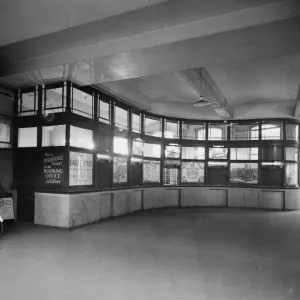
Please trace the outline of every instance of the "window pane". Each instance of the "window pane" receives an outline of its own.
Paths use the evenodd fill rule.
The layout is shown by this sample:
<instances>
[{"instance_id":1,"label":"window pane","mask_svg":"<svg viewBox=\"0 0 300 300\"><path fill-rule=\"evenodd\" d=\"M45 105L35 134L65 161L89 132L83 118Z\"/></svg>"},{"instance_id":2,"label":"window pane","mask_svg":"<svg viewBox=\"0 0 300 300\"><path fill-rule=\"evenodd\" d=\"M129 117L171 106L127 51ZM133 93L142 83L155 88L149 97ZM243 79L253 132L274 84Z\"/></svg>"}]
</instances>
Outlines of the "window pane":
<instances>
[{"instance_id":1,"label":"window pane","mask_svg":"<svg viewBox=\"0 0 300 300\"><path fill-rule=\"evenodd\" d=\"M231 127L231 140L258 140L259 138L259 126L254 124L250 124L244 125L233 124Z\"/></svg>"},{"instance_id":2,"label":"window pane","mask_svg":"<svg viewBox=\"0 0 300 300\"><path fill-rule=\"evenodd\" d=\"M180 158L180 148L179 146L169 145L170 146L166 146L165 151L165 157L168 158Z\"/></svg>"},{"instance_id":3,"label":"window pane","mask_svg":"<svg viewBox=\"0 0 300 300\"><path fill-rule=\"evenodd\" d=\"M99 100L99 111L98 118L99 116L99 121L103 123L110 124L110 104L101 100Z\"/></svg>"},{"instance_id":4,"label":"window pane","mask_svg":"<svg viewBox=\"0 0 300 300\"><path fill-rule=\"evenodd\" d=\"M65 91L63 93L63 87L58 87L60 88L46 89L45 90L45 102L43 102L43 110L46 111L48 110L52 113L61 112L65 111L65 108L62 107L64 107L66 102L65 97L66 94Z\"/></svg>"},{"instance_id":5,"label":"window pane","mask_svg":"<svg viewBox=\"0 0 300 300\"><path fill-rule=\"evenodd\" d=\"M180 138L179 137L179 122L173 122L165 120L164 136L165 138L176 139Z\"/></svg>"},{"instance_id":6,"label":"window pane","mask_svg":"<svg viewBox=\"0 0 300 300\"><path fill-rule=\"evenodd\" d=\"M286 177L286 184L289 185L297 185L298 183L298 165L295 163L286 163L286 173L285 171Z\"/></svg>"},{"instance_id":7,"label":"window pane","mask_svg":"<svg viewBox=\"0 0 300 300\"><path fill-rule=\"evenodd\" d=\"M261 154L261 159L264 160L272 160L279 161L283 160L283 148L280 146L266 146L260 148Z\"/></svg>"},{"instance_id":8,"label":"window pane","mask_svg":"<svg viewBox=\"0 0 300 300\"><path fill-rule=\"evenodd\" d=\"M258 148L231 148L230 151L230 159L233 160L258 160Z\"/></svg>"},{"instance_id":9,"label":"window pane","mask_svg":"<svg viewBox=\"0 0 300 300\"><path fill-rule=\"evenodd\" d=\"M299 139L299 126L295 124L286 124L286 138L287 140L291 140L298 141Z\"/></svg>"},{"instance_id":10,"label":"window pane","mask_svg":"<svg viewBox=\"0 0 300 300\"><path fill-rule=\"evenodd\" d=\"M120 137L114 137L114 153L126 155L128 155L129 151L128 150L128 139Z\"/></svg>"},{"instance_id":11,"label":"window pane","mask_svg":"<svg viewBox=\"0 0 300 300\"><path fill-rule=\"evenodd\" d=\"M85 185L92 185L93 183L93 156L92 154L76 152L70 152L70 163L69 176L70 186Z\"/></svg>"},{"instance_id":12,"label":"window pane","mask_svg":"<svg viewBox=\"0 0 300 300\"><path fill-rule=\"evenodd\" d=\"M94 112L93 105L93 97L92 95L75 88L72 88L72 112L79 115L90 118L92 119L93 117Z\"/></svg>"},{"instance_id":13,"label":"window pane","mask_svg":"<svg viewBox=\"0 0 300 300\"><path fill-rule=\"evenodd\" d=\"M11 141L11 120L10 118L6 118L0 117L0 143L10 143Z\"/></svg>"},{"instance_id":14,"label":"window pane","mask_svg":"<svg viewBox=\"0 0 300 300\"><path fill-rule=\"evenodd\" d=\"M200 140L205 140L206 138L206 136L205 123L195 125L182 122L182 137L183 139Z\"/></svg>"},{"instance_id":15,"label":"window pane","mask_svg":"<svg viewBox=\"0 0 300 300\"><path fill-rule=\"evenodd\" d=\"M65 131L66 126L64 125L59 125L55 126L44 126L42 129L42 146L65 146L66 138L66 129Z\"/></svg>"},{"instance_id":16,"label":"window pane","mask_svg":"<svg viewBox=\"0 0 300 300\"><path fill-rule=\"evenodd\" d=\"M18 147L37 147L37 127L30 127L26 128L19 128L18 133Z\"/></svg>"},{"instance_id":17,"label":"window pane","mask_svg":"<svg viewBox=\"0 0 300 300\"><path fill-rule=\"evenodd\" d=\"M113 170L113 182L116 183L126 183L127 181L127 169L128 167L127 162L127 158L114 157Z\"/></svg>"},{"instance_id":18,"label":"window pane","mask_svg":"<svg viewBox=\"0 0 300 300\"><path fill-rule=\"evenodd\" d=\"M159 144L155 144L145 143L144 146L144 155L145 157L149 157L160 158L161 156L161 145Z\"/></svg>"},{"instance_id":19,"label":"window pane","mask_svg":"<svg viewBox=\"0 0 300 300\"><path fill-rule=\"evenodd\" d=\"M227 140L227 126L225 125L219 124L221 125L215 124L209 124L208 137L209 140Z\"/></svg>"},{"instance_id":20,"label":"window pane","mask_svg":"<svg viewBox=\"0 0 300 300\"><path fill-rule=\"evenodd\" d=\"M162 136L162 132L161 119L156 119L145 117L144 122L146 123L144 124L145 130L145 134L148 135L157 137L161 137Z\"/></svg>"},{"instance_id":21,"label":"window pane","mask_svg":"<svg viewBox=\"0 0 300 300\"><path fill-rule=\"evenodd\" d=\"M115 126L119 128L126 129L127 131L128 127L128 111L117 106L115 106Z\"/></svg>"},{"instance_id":22,"label":"window pane","mask_svg":"<svg viewBox=\"0 0 300 300\"><path fill-rule=\"evenodd\" d=\"M275 140L282 139L282 123L270 123L268 124L262 124L262 139L265 140Z\"/></svg>"},{"instance_id":23,"label":"window pane","mask_svg":"<svg viewBox=\"0 0 300 300\"><path fill-rule=\"evenodd\" d=\"M141 116L137 114L134 114L133 112L132 117L132 131L138 133L142 132L141 131Z\"/></svg>"},{"instance_id":24,"label":"window pane","mask_svg":"<svg viewBox=\"0 0 300 300\"><path fill-rule=\"evenodd\" d=\"M227 157L228 149L226 148L209 148L209 159L227 159Z\"/></svg>"},{"instance_id":25,"label":"window pane","mask_svg":"<svg viewBox=\"0 0 300 300\"><path fill-rule=\"evenodd\" d=\"M290 160L297 161L298 159L298 148L292 147L285 147L285 160Z\"/></svg>"},{"instance_id":26,"label":"window pane","mask_svg":"<svg viewBox=\"0 0 300 300\"><path fill-rule=\"evenodd\" d=\"M73 126L70 126L70 146L89 149L94 149L93 136L93 132L90 130L85 129Z\"/></svg>"},{"instance_id":27,"label":"window pane","mask_svg":"<svg viewBox=\"0 0 300 300\"><path fill-rule=\"evenodd\" d=\"M182 159L193 159L204 160L205 158L205 147L182 147Z\"/></svg>"},{"instance_id":28,"label":"window pane","mask_svg":"<svg viewBox=\"0 0 300 300\"><path fill-rule=\"evenodd\" d=\"M132 150L132 154L135 155L137 155L142 156L143 154L144 147L144 143L143 140L139 139L135 139L137 140L133 140Z\"/></svg>"},{"instance_id":29,"label":"window pane","mask_svg":"<svg viewBox=\"0 0 300 300\"><path fill-rule=\"evenodd\" d=\"M181 169L181 181L184 182L194 182L203 183L204 181L204 176L205 164L201 162L182 162Z\"/></svg>"},{"instance_id":30,"label":"window pane","mask_svg":"<svg viewBox=\"0 0 300 300\"><path fill-rule=\"evenodd\" d=\"M143 182L146 183L160 183L160 162L158 161L144 160L143 165Z\"/></svg>"},{"instance_id":31,"label":"window pane","mask_svg":"<svg viewBox=\"0 0 300 300\"><path fill-rule=\"evenodd\" d=\"M19 108L19 111L20 115L24 116L27 115L32 115L36 114L37 109L35 101L36 101L36 93L34 92L30 92L26 93L22 93L21 96L21 104Z\"/></svg>"},{"instance_id":32,"label":"window pane","mask_svg":"<svg viewBox=\"0 0 300 300\"><path fill-rule=\"evenodd\" d=\"M256 163L231 163L230 166L230 183L240 183L253 184L257 184L258 182L258 164Z\"/></svg>"}]
</instances>

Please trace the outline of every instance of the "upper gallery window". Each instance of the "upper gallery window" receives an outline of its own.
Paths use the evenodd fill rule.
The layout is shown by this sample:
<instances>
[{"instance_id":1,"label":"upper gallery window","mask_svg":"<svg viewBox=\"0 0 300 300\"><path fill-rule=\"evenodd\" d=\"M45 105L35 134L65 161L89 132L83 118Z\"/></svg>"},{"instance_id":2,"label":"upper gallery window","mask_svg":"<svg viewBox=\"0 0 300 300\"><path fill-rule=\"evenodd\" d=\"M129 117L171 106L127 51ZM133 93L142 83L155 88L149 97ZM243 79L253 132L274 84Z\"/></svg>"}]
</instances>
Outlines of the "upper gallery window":
<instances>
[{"instance_id":1,"label":"upper gallery window","mask_svg":"<svg viewBox=\"0 0 300 300\"><path fill-rule=\"evenodd\" d=\"M182 123L182 137L183 139L198 140L205 140L206 138L206 128L205 123L194 124L183 122Z\"/></svg>"},{"instance_id":2,"label":"upper gallery window","mask_svg":"<svg viewBox=\"0 0 300 300\"><path fill-rule=\"evenodd\" d=\"M54 113L61 112L65 111L66 103L66 88L64 84L63 86L51 87L46 87L44 91L43 112L44 114L48 112L49 113Z\"/></svg>"},{"instance_id":3,"label":"upper gallery window","mask_svg":"<svg viewBox=\"0 0 300 300\"><path fill-rule=\"evenodd\" d=\"M164 132L164 136L165 138L174 139L178 139L179 137L179 122L177 121L173 121L165 120Z\"/></svg>"},{"instance_id":4,"label":"upper gallery window","mask_svg":"<svg viewBox=\"0 0 300 300\"><path fill-rule=\"evenodd\" d=\"M115 121L115 126L121 129L126 130L128 129L128 110L121 108L117 106L115 106L115 118L114 123Z\"/></svg>"},{"instance_id":5,"label":"upper gallery window","mask_svg":"<svg viewBox=\"0 0 300 300\"><path fill-rule=\"evenodd\" d=\"M71 98L71 108L73 113L89 118L93 119L94 113L94 108L93 93L87 92L85 90L73 87L71 91L72 91Z\"/></svg>"},{"instance_id":6,"label":"upper gallery window","mask_svg":"<svg viewBox=\"0 0 300 300\"><path fill-rule=\"evenodd\" d=\"M228 126L224 124L211 124L210 122L208 129L208 139L211 140L227 140L227 128Z\"/></svg>"},{"instance_id":7,"label":"upper gallery window","mask_svg":"<svg viewBox=\"0 0 300 300\"><path fill-rule=\"evenodd\" d=\"M111 123L110 102L107 102L100 99L98 99L98 117L99 121L106 124L110 124Z\"/></svg>"},{"instance_id":8,"label":"upper gallery window","mask_svg":"<svg viewBox=\"0 0 300 300\"><path fill-rule=\"evenodd\" d=\"M25 92L23 92L21 93L18 105L18 112L20 116L26 116L33 115L37 114L37 91L33 90L35 91Z\"/></svg>"},{"instance_id":9,"label":"upper gallery window","mask_svg":"<svg viewBox=\"0 0 300 300\"><path fill-rule=\"evenodd\" d=\"M258 140L259 138L259 126L256 124L235 124L235 123L230 126L231 136L231 140Z\"/></svg>"},{"instance_id":10,"label":"upper gallery window","mask_svg":"<svg viewBox=\"0 0 300 300\"><path fill-rule=\"evenodd\" d=\"M146 116L145 115L144 122L144 128L145 134L150 136L161 137L162 135L162 125L161 118L154 118Z\"/></svg>"},{"instance_id":11,"label":"upper gallery window","mask_svg":"<svg viewBox=\"0 0 300 300\"><path fill-rule=\"evenodd\" d=\"M271 123L268 123L262 124L262 139L265 140L277 140L282 139L282 122L275 122Z\"/></svg>"}]
</instances>

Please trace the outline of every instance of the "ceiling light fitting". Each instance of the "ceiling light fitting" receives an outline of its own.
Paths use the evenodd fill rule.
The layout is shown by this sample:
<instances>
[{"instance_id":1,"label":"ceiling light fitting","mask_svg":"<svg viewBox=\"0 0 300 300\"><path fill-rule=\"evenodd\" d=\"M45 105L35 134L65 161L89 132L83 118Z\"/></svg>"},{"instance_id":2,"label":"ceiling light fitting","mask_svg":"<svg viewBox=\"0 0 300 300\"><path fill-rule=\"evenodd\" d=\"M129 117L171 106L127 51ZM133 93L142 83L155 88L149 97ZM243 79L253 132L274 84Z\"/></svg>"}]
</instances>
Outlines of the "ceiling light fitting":
<instances>
[{"instance_id":1,"label":"ceiling light fitting","mask_svg":"<svg viewBox=\"0 0 300 300\"><path fill-rule=\"evenodd\" d=\"M202 107L210 105L211 103L205 100L204 99L203 95L202 94L203 90L202 85L203 87L202 69L203 68L200 68L200 72L201 88L201 92L200 99L195 103L194 104L195 107Z\"/></svg>"}]
</instances>

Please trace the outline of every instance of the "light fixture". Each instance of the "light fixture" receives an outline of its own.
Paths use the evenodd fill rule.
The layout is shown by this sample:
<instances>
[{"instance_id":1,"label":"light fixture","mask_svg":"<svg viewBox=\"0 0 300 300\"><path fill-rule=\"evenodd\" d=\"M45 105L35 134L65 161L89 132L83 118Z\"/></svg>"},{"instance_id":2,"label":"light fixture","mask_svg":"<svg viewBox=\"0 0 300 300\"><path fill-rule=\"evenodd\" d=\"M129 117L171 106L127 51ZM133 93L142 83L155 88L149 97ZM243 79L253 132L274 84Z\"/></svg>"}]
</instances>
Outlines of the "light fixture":
<instances>
[{"instance_id":1,"label":"light fixture","mask_svg":"<svg viewBox=\"0 0 300 300\"><path fill-rule=\"evenodd\" d=\"M204 99L203 95L202 94L203 90L202 85L203 87L203 80L202 75L203 77L202 72L202 68L200 68L200 72L201 86L201 94L199 100L195 103L194 104L195 107L202 107L210 105L211 103L205 100Z\"/></svg>"}]
</instances>

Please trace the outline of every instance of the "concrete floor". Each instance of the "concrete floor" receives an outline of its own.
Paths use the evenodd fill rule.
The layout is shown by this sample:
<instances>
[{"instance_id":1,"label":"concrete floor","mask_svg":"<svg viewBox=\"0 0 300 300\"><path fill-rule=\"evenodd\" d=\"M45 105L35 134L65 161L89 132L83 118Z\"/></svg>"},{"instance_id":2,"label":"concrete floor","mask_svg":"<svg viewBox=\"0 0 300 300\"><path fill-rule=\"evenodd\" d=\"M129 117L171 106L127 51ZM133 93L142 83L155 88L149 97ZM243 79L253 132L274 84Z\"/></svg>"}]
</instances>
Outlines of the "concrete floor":
<instances>
[{"instance_id":1,"label":"concrete floor","mask_svg":"<svg viewBox=\"0 0 300 300\"><path fill-rule=\"evenodd\" d=\"M162 300L187 299L241 300L246 299L264 300L300 299L300 212L281 212L213 208L209 209L166 210L153 212L149 211L103 222L71 231L20 224L8 228L5 236L0 241L0 299L44 300L77 299L133 300L156 299Z\"/></svg>"}]
</instances>

